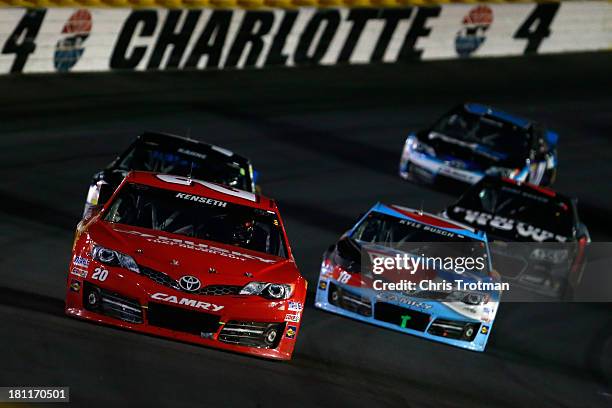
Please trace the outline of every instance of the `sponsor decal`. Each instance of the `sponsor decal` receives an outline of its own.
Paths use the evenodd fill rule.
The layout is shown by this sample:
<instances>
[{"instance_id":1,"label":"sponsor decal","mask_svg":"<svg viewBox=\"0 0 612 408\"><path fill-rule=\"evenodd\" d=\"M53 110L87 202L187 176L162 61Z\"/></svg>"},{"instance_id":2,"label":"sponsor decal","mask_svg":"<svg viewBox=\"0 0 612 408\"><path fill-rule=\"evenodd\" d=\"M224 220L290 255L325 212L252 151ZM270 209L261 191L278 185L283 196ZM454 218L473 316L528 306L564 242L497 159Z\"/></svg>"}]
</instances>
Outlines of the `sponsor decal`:
<instances>
[{"instance_id":1,"label":"sponsor decal","mask_svg":"<svg viewBox=\"0 0 612 408\"><path fill-rule=\"evenodd\" d=\"M422 302L416 301L406 296L400 295L394 293L386 292L382 292L377 294L376 298L383 301L394 302L414 308L418 309L427 310L432 308L432 305Z\"/></svg>"},{"instance_id":2,"label":"sponsor decal","mask_svg":"<svg viewBox=\"0 0 612 408\"><path fill-rule=\"evenodd\" d=\"M303 308L303 304L299 302L289 301L288 310L291 311L301 311Z\"/></svg>"},{"instance_id":3,"label":"sponsor decal","mask_svg":"<svg viewBox=\"0 0 612 408\"><path fill-rule=\"evenodd\" d=\"M495 314L495 308L491 308L486 306L482 308L482 312L481 321L487 323L492 321Z\"/></svg>"},{"instance_id":4,"label":"sponsor decal","mask_svg":"<svg viewBox=\"0 0 612 408\"><path fill-rule=\"evenodd\" d=\"M207 157L207 155L203 153L193 151L188 149L180 148L178 150L179 154L180 153L191 156L200 158L201 159L206 159Z\"/></svg>"},{"instance_id":5,"label":"sponsor decal","mask_svg":"<svg viewBox=\"0 0 612 408\"><path fill-rule=\"evenodd\" d=\"M294 339L296 335L297 329L297 327L295 326L288 326L287 329L286 333L286 337L290 339Z\"/></svg>"},{"instance_id":6,"label":"sponsor decal","mask_svg":"<svg viewBox=\"0 0 612 408\"><path fill-rule=\"evenodd\" d=\"M300 320L301 315L300 313L297 313L293 314L286 314L284 320L287 322L299 322Z\"/></svg>"},{"instance_id":7,"label":"sponsor decal","mask_svg":"<svg viewBox=\"0 0 612 408\"><path fill-rule=\"evenodd\" d=\"M144 238L148 241L154 243L180 247L192 250L208 253L242 261L253 260L269 264L275 263L276 261L249 254L217 247L202 243L195 243L192 241L167 237L159 235L154 235L132 230L124 230L115 228L115 231L127 234L136 235Z\"/></svg>"},{"instance_id":8,"label":"sponsor decal","mask_svg":"<svg viewBox=\"0 0 612 408\"><path fill-rule=\"evenodd\" d=\"M455 40L455 48L459 57L468 57L480 47L486 41L486 33L493 21L493 11L488 5L478 5L470 10L468 14L463 19L462 23L463 27L457 34Z\"/></svg>"},{"instance_id":9,"label":"sponsor decal","mask_svg":"<svg viewBox=\"0 0 612 408\"><path fill-rule=\"evenodd\" d=\"M89 11L85 9L80 9L73 13L69 19L63 27L60 40L56 44L54 55L54 66L57 71L62 72L67 72L75 65L82 56L85 50L84 43L89 36L92 28L92 17Z\"/></svg>"},{"instance_id":10,"label":"sponsor decal","mask_svg":"<svg viewBox=\"0 0 612 408\"><path fill-rule=\"evenodd\" d=\"M81 287L81 283L78 281L74 279L72 279L70 285L70 290L74 292L79 292Z\"/></svg>"},{"instance_id":11,"label":"sponsor decal","mask_svg":"<svg viewBox=\"0 0 612 408\"><path fill-rule=\"evenodd\" d=\"M466 169L468 165L467 164L467 163L461 160L453 160L447 163L447 164L452 167L460 169Z\"/></svg>"},{"instance_id":12,"label":"sponsor decal","mask_svg":"<svg viewBox=\"0 0 612 408\"><path fill-rule=\"evenodd\" d=\"M412 318L411 316L407 315L402 315L404 316L400 316L401 321L400 323L400 327L405 328L407 327L408 323Z\"/></svg>"},{"instance_id":13,"label":"sponsor decal","mask_svg":"<svg viewBox=\"0 0 612 408\"><path fill-rule=\"evenodd\" d=\"M176 193L176 198L180 198L185 200L198 202L204 204L221 207L225 207L227 206L227 202L217 200L200 196L186 194L184 193Z\"/></svg>"},{"instance_id":14,"label":"sponsor decal","mask_svg":"<svg viewBox=\"0 0 612 408\"><path fill-rule=\"evenodd\" d=\"M439 174L460 180L472 184L479 181L483 176L477 173L473 173L467 170L463 170L453 167L449 165L441 165L439 168Z\"/></svg>"},{"instance_id":15,"label":"sponsor decal","mask_svg":"<svg viewBox=\"0 0 612 408\"><path fill-rule=\"evenodd\" d=\"M483 334L487 334L489 332L489 328L490 327L486 326L483 325L481 329L481 333Z\"/></svg>"},{"instance_id":16,"label":"sponsor decal","mask_svg":"<svg viewBox=\"0 0 612 408\"><path fill-rule=\"evenodd\" d=\"M76 256L73 262L74 266L81 267L87 269L89 265L89 261L87 258L79 256Z\"/></svg>"},{"instance_id":17,"label":"sponsor decal","mask_svg":"<svg viewBox=\"0 0 612 408\"><path fill-rule=\"evenodd\" d=\"M456 214L463 213L462 218L465 222L474 226L490 226L491 228L503 231L515 231L519 236L539 242L554 240L560 242L566 242L568 238L526 223L509 218L495 215L489 213L467 209L457 206L451 210Z\"/></svg>"},{"instance_id":18,"label":"sponsor decal","mask_svg":"<svg viewBox=\"0 0 612 408\"><path fill-rule=\"evenodd\" d=\"M179 297L158 292L150 296L152 299L175 304L192 307L193 308L216 312L223 310L224 306L196 300L187 298L179 298Z\"/></svg>"},{"instance_id":19,"label":"sponsor decal","mask_svg":"<svg viewBox=\"0 0 612 408\"><path fill-rule=\"evenodd\" d=\"M327 282L325 281L320 281L319 284L319 289L324 290L328 289L327 288Z\"/></svg>"},{"instance_id":20,"label":"sponsor decal","mask_svg":"<svg viewBox=\"0 0 612 408\"><path fill-rule=\"evenodd\" d=\"M450 231L433 226L405 219L400 219L400 224L409 226L417 229L421 229L425 231L431 232L435 234L451 238L457 237L463 238L463 236ZM395 206L392 208L397 209ZM407 214L411 216L413 215Z\"/></svg>"},{"instance_id":21,"label":"sponsor decal","mask_svg":"<svg viewBox=\"0 0 612 408\"><path fill-rule=\"evenodd\" d=\"M257 196L253 193L233 188L234 187L225 186L213 183L181 176L177 176L164 174L159 174L155 177L165 182L185 186L190 186L193 184L197 184L214 191L230 196L253 202L257 202Z\"/></svg>"},{"instance_id":22,"label":"sponsor decal","mask_svg":"<svg viewBox=\"0 0 612 408\"><path fill-rule=\"evenodd\" d=\"M71 274L78 276L82 278L86 278L88 274L88 271L86 270L81 269L77 268L73 268L71 271Z\"/></svg>"}]
</instances>

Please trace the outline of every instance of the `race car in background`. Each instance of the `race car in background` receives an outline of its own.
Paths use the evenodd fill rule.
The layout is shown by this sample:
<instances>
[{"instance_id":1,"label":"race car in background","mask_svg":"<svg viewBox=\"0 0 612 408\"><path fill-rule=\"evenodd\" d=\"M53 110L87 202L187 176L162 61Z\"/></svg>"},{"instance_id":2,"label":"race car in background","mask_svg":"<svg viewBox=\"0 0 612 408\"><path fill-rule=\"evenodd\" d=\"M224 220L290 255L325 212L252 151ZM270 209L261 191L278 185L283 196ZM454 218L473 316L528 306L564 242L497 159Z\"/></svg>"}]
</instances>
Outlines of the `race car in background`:
<instances>
[{"instance_id":1,"label":"race car in background","mask_svg":"<svg viewBox=\"0 0 612 408\"><path fill-rule=\"evenodd\" d=\"M579 283L584 267L584 246L590 242L590 236L587 228L579 219L576 200L563 196L548 188L536 186L528 183L519 183L511 179L488 176L469 188L458 201L445 210L444 215L452 220L464 223L486 232L490 240L494 266L504 279L536 293L556 297L570 298L573 288Z\"/></svg>"},{"instance_id":2,"label":"race car in background","mask_svg":"<svg viewBox=\"0 0 612 408\"><path fill-rule=\"evenodd\" d=\"M104 205L129 171L133 170L156 172L181 176L188 176L221 184L231 187L256 193L257 174L249 160L224 148L187 138L169 134L148 132L138 137L131 145L103 170L99 171L93 176L88 192L83 217L87 217L96 209Z\"/></svg>"},{"instance_id":3,"label":"race car in background","mask_svg":"<svg viewBox=\"0 0 612 408\"><path fill-rule=\"evenodd\" d=\"M538 185L550 185L555 180L557 167L557 151L558 135L536 123L480 104L467 103L456 107L442 117L430 127L410 134L406 140L399 164L399 174L402 178L429 183L446 180L457 181L472 184L477 183L484 175L497 175Z\"/></svg>"},{"instance_id":4,"label":"race car in background","mask_svg":"<svg viewBox=\"0 0 612 408\"><path fill-rule=\"evenodd\" d=\"M77 229L68 275L65 312L71 316L141 332L268 358L286 360L291 358L299 331L307 284L299 272L292 254L278 209L274 201L246 191L185 177L144 172L130 172L101 211L89 219L82 220Z\"/></svg>"},{"instance_id":5,"label":"race car in background","mask_svg":"<svg viewBox=\"0 0 612 408\"><path fill-rule=\"evenodd\" d=\"M459 256L480 256L486 259L486 266L480 271L471 270L462 274L460 278L474 282L495 282L497 277L491 269L486 235L460 223L409 208L378 203L367 212L358 222L324 253L316 294L315 306L324 310L376 325L455 346L476 351L484 351L496 315L501 293L497 291L463 291L452 289L422 289L393 291L381 290L373 281L379 277L372 273L371 265L367 265L375 256L393 257L404 254L416 257L432 252L428 248L461 246ZM434 271L422 269L412 277L413 281L452 282L458 275L451 271L439 269Z\"/></svg>"}]
</instances>

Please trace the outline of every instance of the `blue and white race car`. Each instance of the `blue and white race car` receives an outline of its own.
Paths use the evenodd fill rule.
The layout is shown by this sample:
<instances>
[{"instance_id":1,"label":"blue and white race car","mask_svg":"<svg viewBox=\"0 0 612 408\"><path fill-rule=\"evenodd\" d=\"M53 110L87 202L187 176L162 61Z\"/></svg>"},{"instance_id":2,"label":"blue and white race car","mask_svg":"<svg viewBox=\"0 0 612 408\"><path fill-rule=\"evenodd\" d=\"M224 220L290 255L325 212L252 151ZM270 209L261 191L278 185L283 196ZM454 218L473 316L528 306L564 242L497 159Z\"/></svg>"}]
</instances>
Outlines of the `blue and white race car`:
<instances>
[{"instance_id":1,"label":"blue and white race car","mask_svg":"<svg viewBox=\"0 0 612 408\"><path fill-rule=\"evenodd\" d=\"M474 351L484 351L498 307L502 289L499 277L491 268L488 242L485 234L463 224L409 208L378 203L367 212L358 222L324 253L316 295L315 306L321 309L387 328ZM380 259L412 259L417 266L411 272L394 270L382 275L371 266L384 264L375 260ZM445 249L445 261L450 254L456 259L480 259L482 268L464 263L462 272L457 265L435 264L436 255L441 258L440 247Z\"/></svg>"},{"instance_id":2,"label":"blue and white race car","mask_svg":"<svg viewBox=\"0 0 612 408\"><path fill-rule=\"evenodd\" d=\"M555 180L557 168L557 152L558 134L543 127L538 123L478 104L469 103L458 106L443 116L429 128L410 134L406 140L400 161L399 173L402 178L432 183L446 179L472 184L476 183L485 175L501 176L537 185L551 185Z\"/></svg>"}]
</instances>

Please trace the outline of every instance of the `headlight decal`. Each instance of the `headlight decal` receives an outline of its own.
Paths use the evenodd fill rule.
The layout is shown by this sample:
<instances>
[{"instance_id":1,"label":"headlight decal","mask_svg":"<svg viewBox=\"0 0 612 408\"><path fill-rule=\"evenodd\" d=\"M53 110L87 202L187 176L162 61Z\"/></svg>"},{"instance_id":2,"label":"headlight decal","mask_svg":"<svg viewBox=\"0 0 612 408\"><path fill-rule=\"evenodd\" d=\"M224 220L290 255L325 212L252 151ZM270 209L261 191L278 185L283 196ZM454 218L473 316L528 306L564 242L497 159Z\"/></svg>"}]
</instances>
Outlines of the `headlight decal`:
<instances>
[{"instance_id":1,"label":"headlight decal","mask_svg":"<svg viewBox=\"0 0 612 408\"><path fill-rule=\"evenodd\" d=\"M263 282L250 282L242 288L239 294L242 295L258 295L268 299L285 300L291 297L293 290L293 285Z\"/></svg>"},{"instance_id":2,"label":"headlight decal","mask_svg":"<svg viewBox=\"0 0 612 408\"><path fill-rule=\"evenodd\" d=\"M138 266L134 259L130 256L122 253L118 251L94 244L92 251L92 259L106 265L111 266L122 267L137 273L140 273Z\"/></svg>"}]
</instances>

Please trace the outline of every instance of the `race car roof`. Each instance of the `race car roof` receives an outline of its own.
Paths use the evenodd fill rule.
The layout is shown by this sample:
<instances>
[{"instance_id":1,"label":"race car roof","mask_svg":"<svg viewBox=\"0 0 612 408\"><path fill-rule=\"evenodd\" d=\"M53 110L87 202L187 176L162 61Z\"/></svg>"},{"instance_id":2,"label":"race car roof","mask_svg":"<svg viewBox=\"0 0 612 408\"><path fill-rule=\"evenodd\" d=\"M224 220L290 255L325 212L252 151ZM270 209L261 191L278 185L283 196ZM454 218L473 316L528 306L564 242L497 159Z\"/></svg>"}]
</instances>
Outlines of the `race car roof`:
<instances>
[{"instance_id":1,"label":"race car roof","mask_svg":"<svg viewBox=\"0 0 612 408\"><path fill-rule=\"evenodd\" d=\"M513 124L522 128L527 128L534 123L529 120L512 115L485 105L473 103L466 103L464 106L467 111L479 115L488 115L505 121Z\"/></svg>"},{"instance_id":2,"label":"race car roof","mask_svg":"<svg viewBox=\"0 0 612 408\"><path fill-rule=\"evenodd\" d=\"M265 210L272 210L276 208L274 200L246 191L206 181L181 176L177 176L158 173L139 171L130 171L123 182L128 182L146 185L162 189L175 191L196 196L200 196Z\"/></svg>"},{"instance_id":3,"label":"race car roof","mask_svg":"<svg viewBox=\"0 0 612 408\"><path fill-rule=\"evenodd\" d=\"M483 231L478 231L467 225L451 220L428 213L417 210L396 205L388 205L381 203L376 203L368 212L368 213L373 211L416 222L445 230L470 237L476 240L486 241L486 235Z\"/></svg>"},{"instance_id":4,"label":"race car roof","mask_svg":"<svg viewBox=\"0 0 612 408\"><path fill-rule=\"evenodd\" d=\"M187 147L200 153L205 153L209 154L213 152L220 155L230 158L234 161L245 164L250 160L229 150L221 147L197 140L172 134L157 132L145 132L137 138L143 142L153 142L164 146L181 147Z\"/></svg>"}]
</instances>

